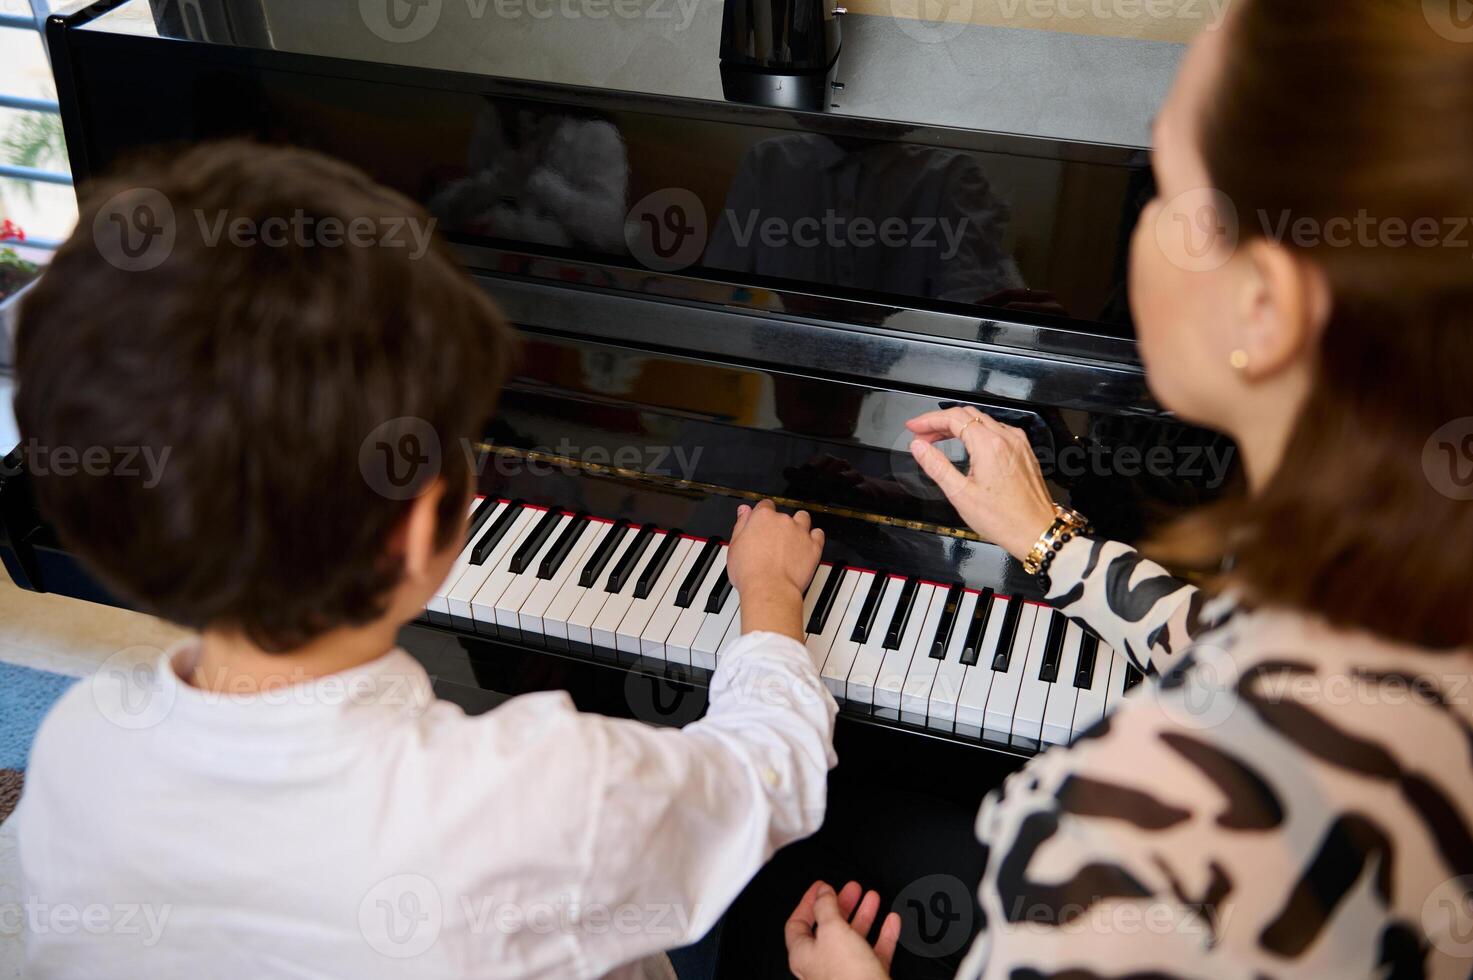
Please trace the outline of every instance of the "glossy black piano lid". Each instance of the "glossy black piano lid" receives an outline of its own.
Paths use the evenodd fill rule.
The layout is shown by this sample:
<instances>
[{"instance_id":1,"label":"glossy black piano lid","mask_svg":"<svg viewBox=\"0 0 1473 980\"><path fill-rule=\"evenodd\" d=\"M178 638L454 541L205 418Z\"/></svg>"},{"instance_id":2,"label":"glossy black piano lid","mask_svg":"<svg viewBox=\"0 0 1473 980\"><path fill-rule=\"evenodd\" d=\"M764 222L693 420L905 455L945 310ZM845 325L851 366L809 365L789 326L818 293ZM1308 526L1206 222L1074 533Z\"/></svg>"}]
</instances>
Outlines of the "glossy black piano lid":
<instances>
[{"instance_id":1,"label":"glossy black piano lid","mask_svg":"<svg viewBox=\"0 0 1473 980\"><path fill-rule=\"evenodd\" d=\"M477 47L507 48L504 18L471 19L458 42L442 37L448 25L413 43L390 43L366 25L359 4L279 4L258 0L212 0L180 9L172 0L126 0L73 34L87 47L77 92L88 123L83 172L97 172L147 145L238 134L313 147L346 158L426 205L452 240L725 281L733 304L766 287L1068 325L1093 333L1131 334L1124 288L1128 240L1141 209L1153 192L1146 154L1139 150L939 127L921 108L899 125L860 117L735 106L722 101L706 3L695 4L690 31L650 35L664 61L609 80L574 66L558 45L588 25L557 17L517 35L520 54L506 49L502 65ZM211 47L165 42L160 36L210 41ZM442 17L459 17L464 5L445 0ZM618 31L646 29L620 21Z\"/></svg>"}]
</instances>

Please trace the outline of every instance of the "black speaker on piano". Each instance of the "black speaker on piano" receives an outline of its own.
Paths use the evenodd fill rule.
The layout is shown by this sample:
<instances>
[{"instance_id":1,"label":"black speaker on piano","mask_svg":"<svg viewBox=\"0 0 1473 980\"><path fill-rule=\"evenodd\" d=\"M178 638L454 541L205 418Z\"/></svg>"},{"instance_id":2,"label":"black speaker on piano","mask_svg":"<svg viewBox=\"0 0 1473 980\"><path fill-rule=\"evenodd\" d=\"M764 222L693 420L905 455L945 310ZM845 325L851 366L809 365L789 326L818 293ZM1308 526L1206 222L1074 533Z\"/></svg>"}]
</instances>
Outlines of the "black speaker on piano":
<instances>
[{"instance_id":1,"label":"black speaker on piano","mask_svg":"<svg viewBox=\"0 0 1473 980\"><path fill-rule=\"evenodd\" d=\"M727 100L774 107L822 111L828 107L841 48L841 18L847 11L832 0L724 0L720 46L720 70L723 92Z\"/></svg>"}]
</instances>

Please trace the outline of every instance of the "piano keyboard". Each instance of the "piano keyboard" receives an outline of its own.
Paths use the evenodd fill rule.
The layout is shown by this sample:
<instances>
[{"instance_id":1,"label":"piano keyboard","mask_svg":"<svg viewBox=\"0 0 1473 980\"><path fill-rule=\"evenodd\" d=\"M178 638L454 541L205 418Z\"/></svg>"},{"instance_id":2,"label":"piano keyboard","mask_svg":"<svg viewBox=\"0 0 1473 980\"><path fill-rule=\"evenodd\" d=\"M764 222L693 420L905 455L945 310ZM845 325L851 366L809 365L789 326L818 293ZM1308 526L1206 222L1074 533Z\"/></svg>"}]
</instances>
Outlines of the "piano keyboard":
<instances>
[{"instance_id":1,"label":"piano keyboard","mask_svg":"<svg viewBox=\"0 0 1473 980\"><path fill-rule=\"evenodd\" d=\"M805 642L826 686L846 710L1030 750L1071 741L1138 689L1142 676L1123 656L1061 613L1031 600L883 571L825 563L820 565L804 597ZM472 506L467 543L425 611L430 622L532 646L633 663L638 658L711 672L741 633L740 599L726 575L727 543L666 529L548 508L520 501L479 498Z\"/></svg>"}]
</instances>

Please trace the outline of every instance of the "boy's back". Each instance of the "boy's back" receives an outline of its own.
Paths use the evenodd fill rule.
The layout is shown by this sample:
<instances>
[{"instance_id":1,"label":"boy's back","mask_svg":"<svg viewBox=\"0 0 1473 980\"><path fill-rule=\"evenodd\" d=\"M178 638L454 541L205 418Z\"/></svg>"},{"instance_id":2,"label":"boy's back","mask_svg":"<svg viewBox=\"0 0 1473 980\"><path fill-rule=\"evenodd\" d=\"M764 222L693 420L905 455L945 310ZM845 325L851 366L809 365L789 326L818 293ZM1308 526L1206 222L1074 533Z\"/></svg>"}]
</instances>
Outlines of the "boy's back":
<instances>
[{"instance_id":1,"label":"boy's back","mask_svg":"<svg viewBox=\"0 0 1473 980\"><path fill-rule=\"evenodd\" d=\"M435 698L423 667L393 645L397 628L425 605L460 551L470 488L469 461L451 448L480 433L508 354L499 315L437 248L416 256L384 246L239 245L191 238L231 208L258 227L293 208L348 223L423 212L348 168L305 153L232 145L191 151L156 178L178 226L173 255L154 271L124 270L90 242L68 242L22 314L17 411L25 438L37 446L142 445L171 460L151 486L121 471L38 478L38 500L72 547L124 598L201 632L150 667L107 668L63 697L39 732L17 816L32 976L596 977L701 937L775 848L814 831L822 818L835 707L800 641L801 589L818 558L822 535L766 506L741 515L728 562L748 632L721 657L706 718L678 732L578 713L561 692L518 698L476 719ZM407 418L446 448L404 493L360 470L369 435ZM83 210L87 229L131 191Z\"/></svg>"}]
</instances>

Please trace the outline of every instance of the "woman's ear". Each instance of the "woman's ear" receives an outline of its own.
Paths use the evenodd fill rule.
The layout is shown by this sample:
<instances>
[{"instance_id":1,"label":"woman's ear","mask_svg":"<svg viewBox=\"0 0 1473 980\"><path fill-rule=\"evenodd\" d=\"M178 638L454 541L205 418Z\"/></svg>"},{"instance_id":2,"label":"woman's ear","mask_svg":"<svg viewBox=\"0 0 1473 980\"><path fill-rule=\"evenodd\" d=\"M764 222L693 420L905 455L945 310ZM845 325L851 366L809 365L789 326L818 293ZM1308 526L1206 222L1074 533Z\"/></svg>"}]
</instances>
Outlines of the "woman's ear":
<instances>
[{"instance_id":1,"label":"woman's ear","mask_svg":"<svg viewBox=\"0 0 1473 980\"><path fill-rule=\"evenodd\" d=\"M1315 346L1329 315L1331 294L1322 274L1313 263L1304 261L1282 245L1258 238L1245 246L1245 277L1241 286L1239 320L1242 325L1242 349L1248 356L1242 373L1250 382L1271 379L1300 363Z\"/></svg>"},{"instance_id":2,"label":"woman's ear","mask_svg":"<svg viewBox=\"0 0 1473 980\"><path fill-rule=\"evenodd\" d=\"M437 554L438 519L440 505L446 490L444 478L438 478L421 493L408 502L408 509L401 523L395 548L402 562L405 578L412 581L421 579L429 574Z\"/></svg>"}]
</instances>

